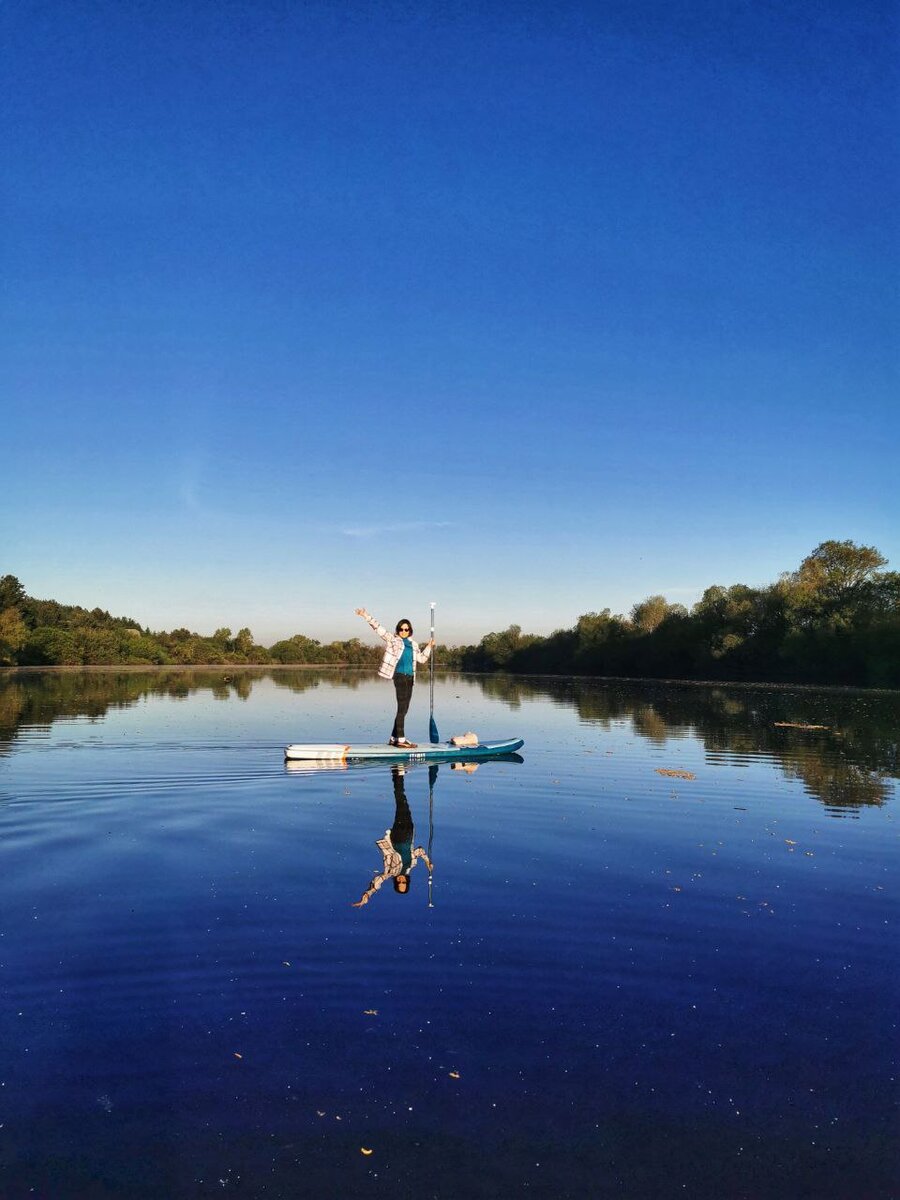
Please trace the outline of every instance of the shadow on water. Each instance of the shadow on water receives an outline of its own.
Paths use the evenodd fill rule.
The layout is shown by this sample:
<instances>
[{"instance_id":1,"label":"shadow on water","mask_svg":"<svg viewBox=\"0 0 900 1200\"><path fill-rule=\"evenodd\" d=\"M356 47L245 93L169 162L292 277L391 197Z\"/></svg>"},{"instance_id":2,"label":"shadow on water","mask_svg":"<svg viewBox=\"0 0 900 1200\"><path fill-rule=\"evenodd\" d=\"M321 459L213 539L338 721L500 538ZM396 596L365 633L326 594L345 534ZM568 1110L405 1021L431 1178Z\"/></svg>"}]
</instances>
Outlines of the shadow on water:
<instances>
[{"instance_id":1,"label":"shadow on water","mask_svg":"<svg viewBox=\"0 0 900 1200\"><path fill-rule=\"evenodd\" d=\"M544 701L575 712L581 722L609 730L624 720L640 738L661 747L671 738L696 737L712 760L725 756L753 758L766 757L776 762L788 779L796 779L835 816L850 815L864 807L884 805L891 797L892 781L900 776L900 694L831 691L782 687L708 685L492 675L452 676L513 709L531 701ZM184 699L203 691L220 701L248 701L255 684L265 679L297 695L320 687L358 689L371 680L369 672L335 669L215 669L156 669L133 671L0 672L0 755L9 752L21 729L47 729L57 720L77 717L101 720L110 709L130 707L153 695Z\"/></svg>"}]
</instances>

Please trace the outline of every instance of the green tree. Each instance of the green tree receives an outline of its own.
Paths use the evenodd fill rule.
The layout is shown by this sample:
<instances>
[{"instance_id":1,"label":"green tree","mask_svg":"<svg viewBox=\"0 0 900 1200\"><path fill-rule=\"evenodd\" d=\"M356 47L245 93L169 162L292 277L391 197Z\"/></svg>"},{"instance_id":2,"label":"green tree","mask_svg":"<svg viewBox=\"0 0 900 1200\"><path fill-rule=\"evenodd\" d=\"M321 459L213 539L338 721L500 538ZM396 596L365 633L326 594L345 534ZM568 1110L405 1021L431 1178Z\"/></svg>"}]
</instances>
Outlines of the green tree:
<instances>
[{"instance_id":1,"label":"green tree","mask_svg":"<svg viewBox=\"0 0 900 1200\"><path fill-rule=\"evenodd\" d=\"M895 606L898 590L894 573L881 572L887 561L875 547L858 545L851 541L829 541L822 543L804 559L797 571L782 577L779 585L794 628L845 628L869 619L878 613L888 612Z\"/></svg>"},{"instance_id":2,"label":"green tree","mask_svg":"<svg viewBox=\"0 0 900 1200\"><path fill-rule=\"evenodd\" d=\"M318 655L320 646L319 642L300 634L295 634L290 638L275 643L270 649L269 653L275 661L287 664L300 664L313 663L323 661Z\"/></svg>"},{"instance_id":3,"label":"green tree","mask_svg":"<svg viewBox=\"0 0 900 1200\"><path fill-rule=\"evenodd\" d=\"M68 629L43 626L30 631L26 642L20 653L20 662L26 665L82 665L82 653L75 633Z\"/></svg>"},{"instance_id":4,"label":"green tree","mask_svg":"<svg viewBox=\"0 0 900 1200\"><path fill-rule=\"evenodd\" d=\"M804 559L794 577L798 586L805 591L834 605L842 605L865 590L866 585L874 580L880 568L886 565L887 561L876 548L868 546L857 546L853 541L838 541L830 540L822 543L808 556Z\"/></svg>"},{"instance_id":5,"label":"green tree","mask_svg":"<svg viewBox=\"0 0 900 1200\"><path fill-rule=\"evenodd\" d=\"M246 627L239 630L233 642L233 649L238 653L246 656L250 656L254 646L253 636L249 628Z\"/></svg>"},{"instance_id":6,"label":"green tree","mask_svg":"<svg viewBox=\"0 0 900 1200\"><path fill-rule=\"evenodd\" d=\"M583 673L615 672L623 641L628 637L627 623L622 616L611 614L608 607L599 612L590 612L579 616L574 631L576 643L570 669ZM558 631L552 637L561 652L566 646L564 631ZM555 669L566 670L568 665L560 661Z\"/></svg>"},{"instance_id":7,"label":"green tree","mask_svg":"<svg viewBox=\"0 0 900 1200\"><path fill-rule=\"evenodd\" d=\"M533 635L522 635L521 626L513 624L503 631L486 635L482 640L479 648L485 662L491 664L492 669L509 669L515 654L535 643L538 639Z\"/></svg>"},{"instance_id":8,"label":"green tree","mask_svg":"<svg viewBox=\"0 0 900 1200\"><path fill-rule=\"evenodd\" d=\"M648 634L657 629L670 614L670 605L663 595L655 594L634 605L631 611L631 622L638 633Z\"/></svg>"},{"instance_id":9,"label":"green tree","mask_svg":"<svg viewBox=\"0 0 900 1200\"><path fill-rule=\"evenodd\" d=\"M740 584L725 588L717 585L707 588L691 612L703 647L714 660L733 655L753 639L763 626L763 606L760 590Z\"/></svg>"},{"instance_id":10,"label":"green tree","mask_svg":"<svg viewBox=\"0 0 900 1200\"><path fill-rule=\"evenodd\" d=\"M16 576L9 574L0 577L0 611L13 607L19 609L22 605L26 598L25 589Z\"/></svg>"},{"instance_id":11,"label":"green tree","mask_svg":"<svg viewBox=\"0 0 900 1200\"><path fill-rule=\"evenodd\" d=\"M0 610L0 665L8 665L15 664L18 660L17 656L27 641L28 630L17 607L10 606Z\"/></svg>"}]
</instances>

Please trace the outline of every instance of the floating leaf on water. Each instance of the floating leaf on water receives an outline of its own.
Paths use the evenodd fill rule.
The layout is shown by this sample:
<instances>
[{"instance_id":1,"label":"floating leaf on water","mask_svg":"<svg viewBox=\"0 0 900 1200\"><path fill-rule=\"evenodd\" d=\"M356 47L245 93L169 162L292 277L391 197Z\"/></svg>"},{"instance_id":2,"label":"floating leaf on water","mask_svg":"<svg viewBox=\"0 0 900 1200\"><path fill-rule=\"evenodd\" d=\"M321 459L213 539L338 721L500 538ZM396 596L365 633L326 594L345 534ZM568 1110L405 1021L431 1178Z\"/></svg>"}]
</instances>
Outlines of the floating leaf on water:
<instances>
[{"instance_id":1,"label":"floating leaf on water","mask_svg":"<svg viewBox=\"0 0 900 1200\"><path fill-rule=\"evenodd\" d=\"M364 1011L364 1015L378 1015L378 1009L369 1009Z\"/></svg>"},{"instance_id":2,"label":"floating leaf on water","mask_svg":"<svg viewBox=\"0 0 900 1200\"><path fill-rule=\"evenodd\" d=\"M451 1071L450 1073L449 1071L449 1076L454 1079L458 1079L460 1078L460 1074L459 1073L455 1071Z\"/></svg>"},{"instance_id":3,"label":"floating leaf on water","mask_svg":"<svg viewBox=\"0 0 900 1200\"><path fill-rule=\"evenodd\" d=\"M694 780L696 777L694 773L688 771L675 769L667 769L657 768L655 773L668 777L690 780Z\"/></svg>"},{"instance_id":4,"label":"floating leaf on water","mask_svg":"<svg viewBox=\"0 0 900 1200\"><path fill-rule=\"evenodd\" d=\"M242 1059L243 1055L237 1052L234 1052L234 1057L237 1059Z\"/></svg>"},{"instance_id":5,"label":"floating leaf on water","mask_svg":"<svg viewBox=\"0 0 900 1200\"><path fill-rule=\"evenodd\" d=\"M361 1153L366 1156L369 1156L373 1154L373 1149L368 1148L364 1147L360 1147Z\"/></svg>"}]
</instances>

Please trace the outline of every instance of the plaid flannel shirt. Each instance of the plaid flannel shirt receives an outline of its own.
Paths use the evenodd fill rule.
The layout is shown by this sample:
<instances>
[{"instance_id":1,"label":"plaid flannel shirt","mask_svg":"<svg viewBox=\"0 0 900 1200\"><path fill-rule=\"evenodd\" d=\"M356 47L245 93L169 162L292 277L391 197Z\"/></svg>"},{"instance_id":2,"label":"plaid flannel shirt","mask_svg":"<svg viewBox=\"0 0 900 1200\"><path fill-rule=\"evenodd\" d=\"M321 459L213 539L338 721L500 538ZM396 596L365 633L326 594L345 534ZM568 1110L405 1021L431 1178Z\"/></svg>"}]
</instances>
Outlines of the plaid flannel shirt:
<instances>
[{"instance_id":1,"label":"plaid flannel shirt","mask_svg":"<svg viewBox=\"0 0 900 1200\"><path fill-rule=\"evenodd\" d=\"M378 623L374 617L368 617L368 623L371 627L386 644L383 659L378 671L379 676L387 680L392 679L404 648L404 639L395 633L391 633ZM425 664L431 655L431 646L426 646L425 651L421 649L416 641L412 641L413 657L413 675L415 675L416 663Z\"/></svg>"}]
</instances>

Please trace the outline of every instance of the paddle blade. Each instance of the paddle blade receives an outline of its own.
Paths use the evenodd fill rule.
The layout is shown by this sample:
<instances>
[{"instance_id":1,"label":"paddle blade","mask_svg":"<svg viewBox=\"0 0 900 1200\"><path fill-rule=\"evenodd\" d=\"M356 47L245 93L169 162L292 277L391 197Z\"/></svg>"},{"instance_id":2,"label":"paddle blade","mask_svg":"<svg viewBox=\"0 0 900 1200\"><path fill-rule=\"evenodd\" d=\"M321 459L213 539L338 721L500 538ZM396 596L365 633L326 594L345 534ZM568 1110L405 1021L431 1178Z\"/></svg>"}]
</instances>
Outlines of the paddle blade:
<instances>
[{"instance_id":1,"label":"paddle blade","mask_svg":"<svg viewBox=\"0 0 900 1200\"><path fill-rule=\"evenodd\" d=\"M441 741L434 717L432 716L430 719L429 731L430 739L431 744L437 744Z\"/></svg>"}]
</instances>

